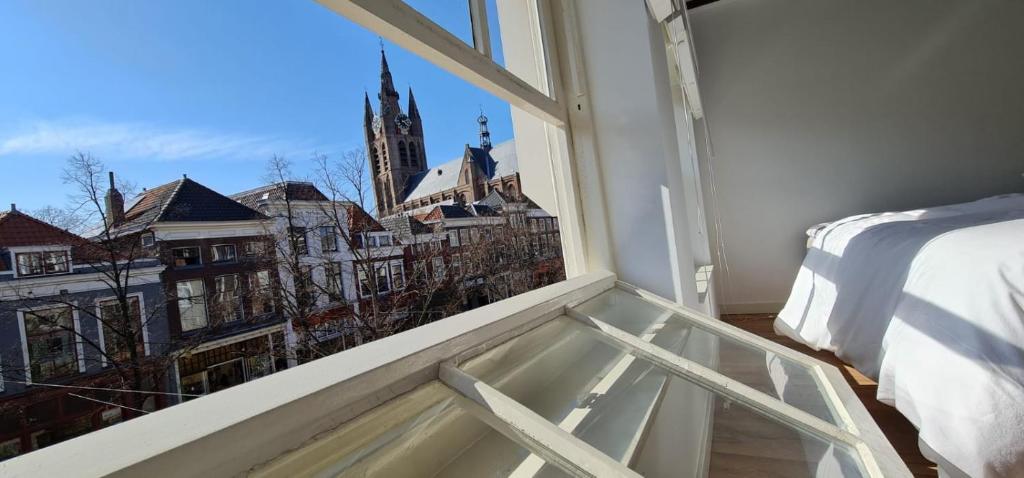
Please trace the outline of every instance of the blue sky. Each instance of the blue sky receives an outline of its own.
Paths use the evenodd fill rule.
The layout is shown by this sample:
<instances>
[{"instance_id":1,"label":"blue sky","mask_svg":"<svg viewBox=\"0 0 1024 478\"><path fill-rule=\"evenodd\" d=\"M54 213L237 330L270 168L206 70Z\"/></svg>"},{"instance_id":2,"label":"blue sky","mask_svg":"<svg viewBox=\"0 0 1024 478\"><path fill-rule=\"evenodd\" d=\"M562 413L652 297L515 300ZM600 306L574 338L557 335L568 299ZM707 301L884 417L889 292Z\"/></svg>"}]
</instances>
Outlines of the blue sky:
<instances>
[{"instance_id":1,"label":"blue sky","mask_svg":"<svg viewBox=\"0 0 1024 478\"><path fill-rule=\"evenodd\" d=\"M91 152L117 174L146 188L177 179L184 173L224 194L259 186L267 158L278 153L294 161L298 174L308 174L313 150L336 156L343 151L363 146L362 111L364 88L374 98L379 86L379 41L376 35L312 1L89 0L5 0L0 3L0 160L4 177L0 204L17 203L22 210L66 203L70 188L59 179L65 160L77 150ZM481 105L489 116L492 135L496 143L512 137L508 105L431 64L385 41L389 63L404 106L407 86L412 86L424 121L428 161L435 165L460 155L464 144L477 142L475 120ZM464 40L471 38L466 0L419 0L408 3ZM492 36L498 37L493 4L491 8Z\"/></svg>"}]
</instances>

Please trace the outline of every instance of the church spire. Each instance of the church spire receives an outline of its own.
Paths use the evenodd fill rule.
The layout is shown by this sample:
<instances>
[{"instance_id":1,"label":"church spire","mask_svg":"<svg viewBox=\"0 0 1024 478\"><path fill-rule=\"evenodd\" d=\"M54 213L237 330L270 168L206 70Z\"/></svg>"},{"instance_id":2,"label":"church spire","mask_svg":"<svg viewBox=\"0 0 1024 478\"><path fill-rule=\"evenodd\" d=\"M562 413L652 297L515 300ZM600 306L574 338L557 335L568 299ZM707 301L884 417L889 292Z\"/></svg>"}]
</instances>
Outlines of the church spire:
<instances>
[{"instance_id":1,"label":"church spire","mask_svg":"<svg viewBox=\"0 0 1024 478\"><path fill-rule=\"evenodd\" d=\"M370 101L368 94L365 90L364 92L364 115L366 119L373 119L374 113Z\"/></svg>"},{"instance_id":2,"label":"church spire","mask_svg":"<svg viewBox=\"0 0 1024 478\"><path fill-rule=\"evenodd\" d=\"M384 50L382 45L381 50L381 80L380 99L383 101L386 96L392 96L396 98L398 97L398 93L395 89L391 73L389 68Z\"/></svg>"},{"instance_id":3,"label":"church spire","mask_svg":"<svg viewBox=\"0 0 1024 478\"><path fill-rule=\"evenodd\" d=\"M408 90L409 98L408 111L409 109L409 117L415 120L419 118L419 114L418 110L411 86L410 86Z\"/></svg>"},{"instance_id":4,"label":"church spire","mask_svg":"<svg viewBox=\"0 0 1024 478\"><path fill-rule=\"evenodd\" d=\"M484 114L481 107L481 112L477 120L479 124L479 128L480 148L488 151L492 148L490 134L488 127L488 118Z\"/></svg>"}]
</instances>

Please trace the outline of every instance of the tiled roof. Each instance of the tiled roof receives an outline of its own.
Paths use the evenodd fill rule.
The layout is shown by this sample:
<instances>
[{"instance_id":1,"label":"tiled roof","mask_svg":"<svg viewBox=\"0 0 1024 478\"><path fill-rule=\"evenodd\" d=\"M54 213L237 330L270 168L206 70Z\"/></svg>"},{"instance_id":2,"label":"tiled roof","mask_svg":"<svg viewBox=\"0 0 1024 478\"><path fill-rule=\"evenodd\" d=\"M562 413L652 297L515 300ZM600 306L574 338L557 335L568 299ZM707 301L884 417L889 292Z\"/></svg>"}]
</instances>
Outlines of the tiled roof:
<instances>
[{"instance_id":1,"label":"tiled roof","mask_svg":"<svg viewBox=\"0 0 1024 478\"><path fill-rule=\"evenodd\" d=\"M19 211L12 211L0 214L0 247L36 246L41 245L78 245L87 242L84 238L32 217Z\"/></svg>"},{"instance_id":2,"label":"tiled roof","mask_svg":"<svg viewBox=\"0 0 1024 478\"><path fill-rule=\"evenodd\" d=\"M406 189L405 201L426 197L442 191L454 188L458 185L462 163L465 158L465 153L464 155L429 169L410 178ZM493 146L489 153L483 149L470 147L467 148L472 160L489 179L512 175L518 172L518 163L513 139Z\"/></svg>"},{"instance_id":3,"label":"tiled roof","mask_svg":"<svg viewBox=\"0 0 1024 478\"><path fill-rule=\"evenodd\" d=\"M232 221L256 220L267 219L266 216L193 180L185 178L144 191L129 203L126 213L126 221L118 229L128 229L156 222Z\"/></svg>"},{"instance_id":4,"label":"tiled roof","mask_svg":"<svg viewBox=\"0 0 1024 478\"><path fill-rule=\"evenodd\" d=\"M362 208L354 203L349 203L345 206L348 219L349 230L356 232L385 231L385 229L382 225Z\"/></svg>"},{"instance_id":5,"label":"tiled roof","mask_svg":"<svg viewBox=\"0 0 1024 478\"><path fill-rule=\"evenodd\" d=\"M394 215L380 219L381 225L391 232L399 241L406 242L411 242L414 235L428 233L432 230L416 218L405 215Z\"/></svg>"},{"instance_id":6,"label":"tiled roof","mask_svg":"<svg viewBox=\"0 0 1024 478\"><path fill-rule=\"evenodd\" d=\"M306 182L287 181L268 185L234 194L229 197L248 207L257 209L260 201L289 199L295 201L326 201L330 200L312 183Z\"/></svg>"}]
</instances>

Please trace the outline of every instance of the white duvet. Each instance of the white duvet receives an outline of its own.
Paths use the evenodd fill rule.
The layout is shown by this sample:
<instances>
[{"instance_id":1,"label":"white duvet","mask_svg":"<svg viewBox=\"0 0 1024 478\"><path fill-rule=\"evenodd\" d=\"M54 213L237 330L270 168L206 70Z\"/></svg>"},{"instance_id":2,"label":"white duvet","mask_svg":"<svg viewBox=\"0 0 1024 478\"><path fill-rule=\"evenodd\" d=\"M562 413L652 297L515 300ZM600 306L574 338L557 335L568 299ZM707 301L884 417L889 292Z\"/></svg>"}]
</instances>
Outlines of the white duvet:
<instances>
[{"instance_id":1,"label":"white duvet","mask_svg":"<svg viewBox=\"0 0 1024 478\"><path fill-rule=\"evenodd\" d=\"M979 477L1024 477L1024 194L989 198L969 203L913 211L852 216L823 227L815 234L786 306L775 321L775 330L818 349L827 349L879 382L877 399L895 407L919 429L923 452L949 474Z\"/></svg>"}]
</instances>

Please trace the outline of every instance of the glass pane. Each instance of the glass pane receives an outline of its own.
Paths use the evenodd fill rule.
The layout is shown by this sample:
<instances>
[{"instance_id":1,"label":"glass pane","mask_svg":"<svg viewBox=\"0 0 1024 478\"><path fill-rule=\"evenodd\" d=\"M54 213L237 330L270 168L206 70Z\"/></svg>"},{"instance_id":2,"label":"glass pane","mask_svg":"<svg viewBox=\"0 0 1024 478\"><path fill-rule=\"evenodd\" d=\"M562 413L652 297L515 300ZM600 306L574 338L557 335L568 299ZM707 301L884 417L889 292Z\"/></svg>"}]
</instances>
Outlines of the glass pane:
<instances>
[{"instance_id":1,"label":"glass pane","mask_svg":"<svg viewBox=\"0 0 1024 478\"><path fill-rule=\"evenodd\" d=\"M710 440L713 465L717 449L724 458L731 454L741 455L745 465L762 462L769 471L775 455L783 457L784 476L801 476L792 472L801 468L806 476L859 476L857 461L844 446L838 448L789 426L745 409L742 405L726 401L710 391L672 375L652 363L628 353L599 331L567 317L560 317L466 362L462 369L495 388L616 460L626 463L646 476L679 476L680 470L697 470L708 457L702 454ZM686 335L656 334L653 339L678 349ZM767 441L774 448L764 449Z\"/></svg>"},{"instance_id":2,"label":"glass pane","mask_svg":"<svg viewBox=\"0 0 1024 478\"><path fill-rule=\"evenodd\" d=\"M262 468L255 470L254 476L313 476L409 478L416 477L504 477L511 476L562 477L569 476L494 430L458 405L455 392L436 381L384 404L350 422L339 429L295 451L279 457Z\"/></svg>"},{"instance_id":3,"label":"glass pane","mask_svg":"<svg viewBox=\"0 0 1024 478\"><path fill-rule=\"evenodd\" d=\"M641 337L652 336L652 343L717 371L722 374L836 425L842 426L812 370L801 364L771 352L720 336L692 320L621 289L612 289L576 307L577 311L605 322L627 332Z\"/></svg>"}]
</instances>

